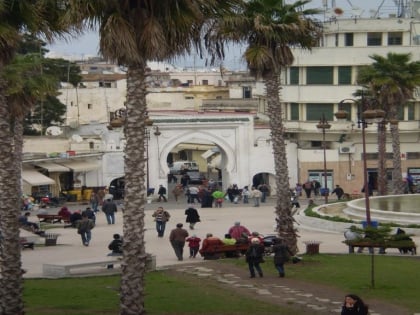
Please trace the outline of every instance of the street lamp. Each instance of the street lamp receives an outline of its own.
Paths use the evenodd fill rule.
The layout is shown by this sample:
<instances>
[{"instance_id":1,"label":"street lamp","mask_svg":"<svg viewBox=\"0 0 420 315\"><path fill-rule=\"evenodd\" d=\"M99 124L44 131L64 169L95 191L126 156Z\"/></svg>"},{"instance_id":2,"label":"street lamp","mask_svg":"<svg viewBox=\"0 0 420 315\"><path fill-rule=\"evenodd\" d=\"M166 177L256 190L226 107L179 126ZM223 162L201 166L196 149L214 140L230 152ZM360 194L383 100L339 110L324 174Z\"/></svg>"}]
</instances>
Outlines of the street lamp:
<instances>
[{"instance_id":1,"label":"street lamp","mask_svg":"<svg viewBox=\"0 0 420 315\"><path fill-rule=\"evenodd\" d=\"M146 195L149 196L149 148L150 132L148 128L146 127L144 130L144 143L146 150Z\"/></svg>"},{"instance_id":2,"label":"street lamp","mask_svg":"<svg viewBox=\"0 0 420 315\"><path fill-rule=\"evenodd\" d=\"M376 123L381 123L385 116L385 111L378 109L374 109L370 108L378 101L376 99L368 98L370 99L365 98L363 94L359 101L352 99L345 99L339 102L339 107L347 101L349 101L357 104L357 122L358 128L362 128L362 140L363 162L364 184L365 203L366 213L366 228L372 227L370 208L369 192L369 188L367 174L366 142L365 130L369 124ZM374 288L375 286L374 273L374 251L372 247L370 247L371 259L371 287Z\"/></svg>"},{"instance_id":3,"label":"street lamp","mask_svg":"<svg viewBox=\"0 0 420 315\"><path fill-rule=\"evenodd\" d=\"M324 114L323 113L322 117L316 127L320 130L322 130L323 138L323 145L322 143L323 148L323 152L324 172L324 192L325 204L329 203L328 202L328 195L329 193L327 183L327 179L326 150L326 143L325 139L326 129L330 129L332 127L331 126L325 118Z\"/></svg>"}]
</instances>

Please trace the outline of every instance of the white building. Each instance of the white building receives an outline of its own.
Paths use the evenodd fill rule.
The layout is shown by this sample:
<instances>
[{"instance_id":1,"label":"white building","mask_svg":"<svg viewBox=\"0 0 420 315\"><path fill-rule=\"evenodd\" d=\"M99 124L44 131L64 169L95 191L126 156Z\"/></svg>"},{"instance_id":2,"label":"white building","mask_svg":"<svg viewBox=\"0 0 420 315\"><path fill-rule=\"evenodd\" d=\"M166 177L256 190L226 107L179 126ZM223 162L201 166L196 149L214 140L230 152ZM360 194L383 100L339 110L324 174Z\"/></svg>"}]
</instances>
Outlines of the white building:
<instances>
[{"instance_id":1,"label":"white building","mask_svg":"<svg viewBox=\"0 0 420 315\"><path fill-rule=\"evenodd\" d=\"M337 121L334 116L341 100L350 98L358 88L356 80L358 67L373 63L369 56L373 54L385 55L389 52L412 54L412 60L420 60L420 20L416 8L420 8L420 1L406 1L412 7L401 17L377 15L371 17L330 15L331 9L324 24L324 35L320 45L310 52L294 50L295 62L282 76L283 88L280 92L284 107L290 187L310 179L317 179L324 185L324 151L322 147L322 134L315 128L322 115L333 125L326 133L326 158L329 189L338 183L347 192L359 191L363 184L361 131L357 126L357 110L354 104L342 104L351 115L351 120L344 123ZM181 71L168 67L150 73L148 101L149 114L155 123L149 130L148 152L149 156L149 187L156 187L160 184L167 185L168 161L185 157L196 160L200 167L200 171L210 177L216 176L214 156L218 156L217 163L221 170L224 188L236 182L240 187L264 181L273 186L274 166L269 128L265 114L265 95L263 82L257 82L245 73L236 73L223 69L219 71ZM121 128L110 129L109 125L118 110L123 108L126 96L126 84L124 71L109 64L83 64L84 82L78 89L64 85L60 99L67 107L66 125L59 142L56 137L42 138L42 146L32 140L25 143L25 153L74 151L76 155L64 158L59 155L53 162L68 168L55 171L55 182L60 181L72 189L78 186L103 187L124 176L123 164L124 136ZM420 163L419 128L420 114L419 93L417 99L403 107L399 124L404 173L410 172L420 180ZM369 176L375 178L377 166L376 126L367 129L367 155ZM78 168L64 165L67 160L82 160ZM36 168L33 157L26 160L25 164ZM207 156L206 152L215 146L218 153ZM52 157L46 157L44 153L43 162L51 162ZM387 142L387 152L392 153L391 144ZM391 160L387 160L387 167L392 168Z\"/></svg>"}]
</instances>

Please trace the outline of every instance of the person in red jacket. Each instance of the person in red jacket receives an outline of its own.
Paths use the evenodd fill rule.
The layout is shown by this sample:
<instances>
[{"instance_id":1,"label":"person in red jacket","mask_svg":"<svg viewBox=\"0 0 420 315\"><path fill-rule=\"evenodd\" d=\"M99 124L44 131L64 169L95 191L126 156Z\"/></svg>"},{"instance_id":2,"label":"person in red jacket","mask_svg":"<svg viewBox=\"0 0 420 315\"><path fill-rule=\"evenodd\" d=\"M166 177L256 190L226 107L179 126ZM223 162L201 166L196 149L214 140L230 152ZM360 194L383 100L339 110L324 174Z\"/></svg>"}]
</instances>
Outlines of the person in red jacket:
<instances>
[{"instance_id":1,"label":"person in red jacket","mask_svg":"<svg viewBox=\"0 0 420 315\"><path fill-rule=\"evenodd\" d=\"M234 223L234 226L233 226L229 229L228 234L230 234L232 238L236 239L238 241L242 237L244 233L248 236L251 234L249 230L245 227L241 225L239 221L238 221Z\"/></svg>"},{"instance_id":2,"label":"person in red jacket","mask_svg":"<svg viewBox=\"0 0 420 315\"><path fill-rule=\"evenodd\" d=\"M194 234L190 237L187 238L186 241L188 244L190 252L190 254L189 258L196 258L196 256L199 250L201 239Z\"/></svg>"}]
</instances>

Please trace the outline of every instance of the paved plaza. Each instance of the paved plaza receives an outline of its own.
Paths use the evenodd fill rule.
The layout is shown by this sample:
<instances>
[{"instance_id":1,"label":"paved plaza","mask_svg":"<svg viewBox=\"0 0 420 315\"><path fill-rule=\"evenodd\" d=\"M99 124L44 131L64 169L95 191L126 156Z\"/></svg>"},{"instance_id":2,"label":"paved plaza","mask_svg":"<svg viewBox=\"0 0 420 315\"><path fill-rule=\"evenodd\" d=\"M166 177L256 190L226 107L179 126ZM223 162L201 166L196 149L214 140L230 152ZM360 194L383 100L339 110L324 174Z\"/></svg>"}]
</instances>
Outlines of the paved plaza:
<instances>
[{"instance_id":1,"label":"paved plaza","mask_svg":"<svg viewBox=\"0 0 420 315\"><path fill-rule=\"evenodd\" d=\"M89 247L83 246L80 237L74 228L65 228L59 223L55 224L55 228L47 231L59 234L57 246L38 246L34 250L26 249L22 251L23 268L27 271L24 277L29 278L42 277L42 265L46 263L51 264L71 261L72 262L91 260L104 260L109 252L108 247L114 233L122 233L122 212L120 208L116 214L116 225L108 225L102 212L97 213L96 226L92 231L92 240ZM253 203L247 204L225 202L222 208L203 208L197 207L202 221L196 224L195 230L189 230L190 235L195 234L203 240L208 232L222 238L235 221L239 221L251 231L257 231L264 235L273 234L275 218L274 211L274 199L269 199L267 203L263 204L259 207L253 207ZM184 261L178 261L168 239L170 231L178 223L183 223L187 230L189 225L185 223L185 216L184 212L187 206L185 202L154 202L146 205L145 215L145 233L146 251L156 256L157 268L172 265L196 263L206 263L200 256L194 259L188 259L188 248L184 249ZM299 235L298 244L301 254L306 252L305 242L320 241L320 253L347 253L349 249L342 243L345 225L335 226L334 231L328 231L324 229L329 223L314 224L307 224L307 220L300 220L298 215L296 226ZM167 225L164 238L158 238L152 213L158 206L162 206L171 213L171 218ZM88 204L67 204L71 211L87 208ZM59 208L49 208L48 212L56 214ZM31 215L30 220L37 221L36 214L34 211ZM306 200L301 200L302 209L306 208ZM414 239L419 245L420 239L417 235Z\"/></svg>"}]
</instances>

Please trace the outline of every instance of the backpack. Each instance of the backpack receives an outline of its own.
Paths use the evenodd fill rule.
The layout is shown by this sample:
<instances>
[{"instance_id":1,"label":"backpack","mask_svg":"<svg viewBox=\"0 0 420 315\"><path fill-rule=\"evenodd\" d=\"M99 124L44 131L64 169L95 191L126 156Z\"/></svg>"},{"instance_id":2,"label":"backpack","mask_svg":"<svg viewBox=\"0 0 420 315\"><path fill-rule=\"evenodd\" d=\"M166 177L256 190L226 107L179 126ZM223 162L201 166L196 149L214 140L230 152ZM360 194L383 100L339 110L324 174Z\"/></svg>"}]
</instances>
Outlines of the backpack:
<instances>
[{"instance_id":1,"label":"backpack","mask_svg":"<svg viewBox=\"0 0 420 315\"><path fill-rule=\"evenodd\" d=\"M253 245L250 249L249 257L252 258L257 258L258 256L258 252L256 247L254 246Z\"/></svg>"}]
</instances>

